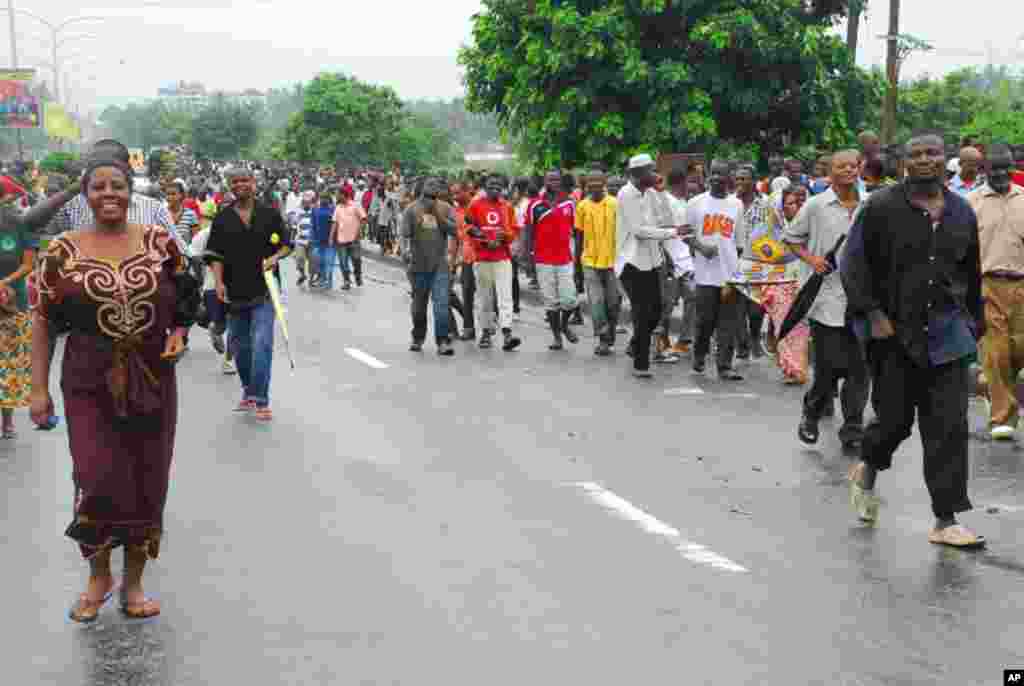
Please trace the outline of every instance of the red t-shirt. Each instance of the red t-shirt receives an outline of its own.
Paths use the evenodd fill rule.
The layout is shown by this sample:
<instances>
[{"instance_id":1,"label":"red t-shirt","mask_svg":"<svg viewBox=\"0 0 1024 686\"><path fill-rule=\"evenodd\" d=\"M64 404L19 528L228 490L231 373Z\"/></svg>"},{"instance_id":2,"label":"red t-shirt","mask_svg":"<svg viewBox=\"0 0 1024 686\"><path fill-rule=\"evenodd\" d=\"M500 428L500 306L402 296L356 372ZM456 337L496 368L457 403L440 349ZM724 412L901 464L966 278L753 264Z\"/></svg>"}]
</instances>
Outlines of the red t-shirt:
<instances>
[{"instance_id":1,"label":"red t-shirt","mask_svg":"<svg viewBox=\"0 0 1024 686\"><path fill-rule=\"evenodd\" d=\"M535 261L540 264L551 265L564 265L572 263L571 243L574 225L575 205L570 197L561 193L552 203L543 196L533 201L527 210L527 220L534 228L534 247Z\"/></svg>"},{"instance_id":2,"label":"red t-shirt","mask_svg":"<svg viewBox=\"0 0 1024 686\"><path fill-rule=\"evenodd\" d=\"M191 209L195 213L197 217L202 217L202 213L199 204L195 198L189 198L184 200L182 204L186 208Z\"/></svg>"},{"instance_id":3,"label":"red t-shirt","mask_svg":"<svg viewBox=\"0 0 1024 686\"><path fill-rule=\"evenodd\" d=\"M1024 188L1024 171L1012 171L1010 175L1012 183L1023 188Z\"/></svg>"},{"instance_id":4,"label":"red t-shirt","mask_svg":"<svg viewBox=\"0 0 1024 686\"><path fill-rule=\"evenodd\" d=\"M483 232L485 239L473 239L476 262L499 262L511 259L510 244L515 238L517 228L515 224L514 211L509 203L500 198L496 201L492 201L486 197L474 199L466 211L466 217L472 219L474 224ZM487 248L486 241L492 240L496 237L498 229L502 229L504 236L504 243L497 249Z\"/></svg>"}]
</instances>

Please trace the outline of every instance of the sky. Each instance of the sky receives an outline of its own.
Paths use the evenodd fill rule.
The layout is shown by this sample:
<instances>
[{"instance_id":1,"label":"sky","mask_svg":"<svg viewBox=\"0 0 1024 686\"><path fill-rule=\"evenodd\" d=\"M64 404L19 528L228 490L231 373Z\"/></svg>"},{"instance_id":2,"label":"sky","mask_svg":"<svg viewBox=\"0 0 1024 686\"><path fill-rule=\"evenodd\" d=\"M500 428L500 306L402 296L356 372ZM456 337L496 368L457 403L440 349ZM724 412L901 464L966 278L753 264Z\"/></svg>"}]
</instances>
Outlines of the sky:
<instances>
[{"instance_id":1,"label":"sky","mask_svg":"<svg viewBox=\"0 0 1024 686\"><path fill-rule=\"evenodd\" d=\"M330 3L313 0L15 0L16 9L32 12L53 23L84 16L103 16L103 21L77 23L62 32L61 60L76 101L82 104L154 96L160 86L181 80L202 82L210 89L262 89L307 81L320 71L341 70L367 81L391 85L402 98L453 98L463 93L455 53L470 37L470 16L480 8L480 0L357 2L346 0ZM982 35L968 33L952 0L903 0L901 31L933 42L936 53L912 56L904 69L905 75L940 74L960 66L985 64L990 46L996 61L1016 64L1017 38L1024 28L1024 8L1004 0L976 0L970 4L970 27L986 27ZM42 23L18 13L16 26L20 66L42 66L49 62L50 34ZM885 43L877 37L887 32L888 1L870 0L872 9L861 31L859 61L866 66L884 62ZM10 48L6 30L2 32L0 51Z\"/></svg>"}]
</instances>

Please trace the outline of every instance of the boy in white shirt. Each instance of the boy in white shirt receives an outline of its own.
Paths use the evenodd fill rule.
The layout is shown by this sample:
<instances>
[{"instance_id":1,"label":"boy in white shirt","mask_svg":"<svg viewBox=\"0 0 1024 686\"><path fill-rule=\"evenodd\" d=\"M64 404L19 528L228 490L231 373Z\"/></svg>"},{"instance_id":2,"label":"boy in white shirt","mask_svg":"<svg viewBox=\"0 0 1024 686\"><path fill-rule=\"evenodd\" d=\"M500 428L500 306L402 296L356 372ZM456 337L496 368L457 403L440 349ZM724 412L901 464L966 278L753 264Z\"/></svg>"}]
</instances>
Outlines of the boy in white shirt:
<instances>
[{"instance_id":1,"label":"boy in white shirt","mask_svg":"<svg viewBox=\"0 0 1024 686\"><path fill-rule=\"evenodd\" d=\"M697 331L693 367L696 373L704 373L712 333L716 334L718 376L723 381L741 381L742 377L732 367L739 322L739 309L737 298L742 297L728 283L738 273L739 261L735 237L735 228L743 209L741 201L727 195L728 163L716 159L711 163L708 180L709 191L690 200L687 209L687 226L695 233L688 239L693 252L697 309Z\"/></svg>"}]
</instances>

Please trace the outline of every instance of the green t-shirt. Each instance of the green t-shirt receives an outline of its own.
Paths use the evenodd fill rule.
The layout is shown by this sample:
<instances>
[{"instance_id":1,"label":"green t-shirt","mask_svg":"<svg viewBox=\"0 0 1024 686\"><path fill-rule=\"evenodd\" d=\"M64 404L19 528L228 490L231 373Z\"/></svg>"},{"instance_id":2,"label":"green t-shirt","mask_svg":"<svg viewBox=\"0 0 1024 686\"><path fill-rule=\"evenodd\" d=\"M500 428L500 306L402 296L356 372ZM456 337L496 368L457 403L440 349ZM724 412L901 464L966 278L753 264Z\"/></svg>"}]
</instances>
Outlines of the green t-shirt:
<instances>
[{"instance_id":1,"label":"green t-shirt","mask_svg":"<svg viewBox=\"0 0 1024 686\"><path fill-rule=\"evenodd\" d=\"M4 278L17 271L21 266L24 253L26 249L36 249L35 243L28 238L24 231L18 228L0 228L0 278ZM10 284L15 293L19 309L25 310L28 306L26 284L26 280L24 277Z\"/></svg>"}]
</instances>

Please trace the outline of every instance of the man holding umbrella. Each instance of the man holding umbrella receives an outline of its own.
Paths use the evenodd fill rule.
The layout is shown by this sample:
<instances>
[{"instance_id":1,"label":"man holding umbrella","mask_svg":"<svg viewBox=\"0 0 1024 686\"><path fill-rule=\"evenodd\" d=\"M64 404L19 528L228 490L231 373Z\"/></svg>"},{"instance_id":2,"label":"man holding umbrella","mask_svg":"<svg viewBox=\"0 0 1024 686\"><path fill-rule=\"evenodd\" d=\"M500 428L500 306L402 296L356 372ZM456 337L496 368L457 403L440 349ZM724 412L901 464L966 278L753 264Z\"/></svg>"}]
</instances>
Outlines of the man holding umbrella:
<instances>
[{"instance_id":1,"label":"man holding umbrella","mask_svg":"<svg viewBox=\"0 0 1024 686\"><path fill-rule=\"evenodd\" d=\"M810 281L814 274L822 275L821 289L807 314L810 320L814 354L814 382L804 398L802 417L798 429L799 440L810 445L817 443L819 436L819 423L840 379L844 379L841 396L844 420L839 436L845 451L857 451L863 436L863 417L869 393L869 374L863 351L846 316L847 301L842 282L833 261L827 257L848 233L862 201L857 186L859 170L859 154L851 149L836 153L832 158L831 169L832 187L809 200L791 224L784 229L783 238L796 255L806 264L805 281Z\"/></svg>"}]
</instances>

